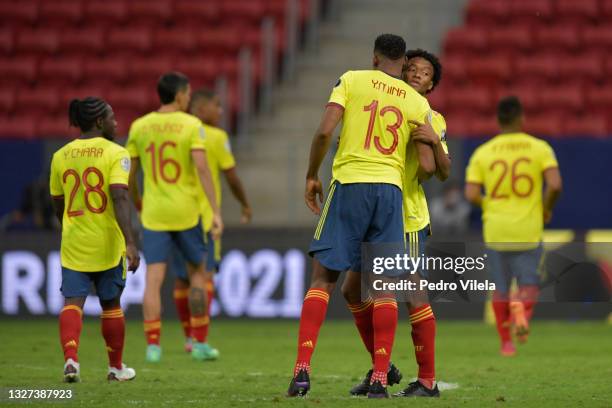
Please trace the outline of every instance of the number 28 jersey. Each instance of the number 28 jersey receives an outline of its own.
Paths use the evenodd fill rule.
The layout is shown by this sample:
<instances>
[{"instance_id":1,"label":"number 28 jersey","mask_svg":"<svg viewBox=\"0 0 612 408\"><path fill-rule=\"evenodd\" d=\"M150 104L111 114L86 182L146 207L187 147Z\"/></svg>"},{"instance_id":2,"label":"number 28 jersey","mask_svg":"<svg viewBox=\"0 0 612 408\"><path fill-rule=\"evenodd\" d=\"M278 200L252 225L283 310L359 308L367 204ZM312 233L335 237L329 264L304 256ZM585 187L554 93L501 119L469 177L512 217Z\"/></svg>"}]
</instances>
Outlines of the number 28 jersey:
<instances>
[{"instance_id":1,"label":"number 28 jersey","mask_svg":"<svg viewBox=\"0 0 612 408\"><path fill-rule=\"evenodd\" d=\"M50 193L55 199L64 198L64 211L62 224L61 261L62 266L80 272L98 272L117 266L121 258L125 253L125 240L115 218L113 202L110 192L111 187L127 188L130 165L130 159L126 149L102 137L87 139L77 139L64 146L53 155L50 176Z\"/></svg>"},{"instance_id":2,"label":"number 28 jersey","mask_svg":"<svg viewBox=\"0 0 612 408\"><path fill-rule=\"evenodd\" d=\"M542 240L543 224L542 191L543 183L543 173L547 168L559 167L553 150L547 142L524 133L511 133L499 135L478 147L471 157L466 173L466 182L484 185L485 195L482 206L483 232L485 242L494 249L505 250L503 245L496 247L493 243L520 243L506 248L523 249L520 244L538 243ZM525 245L524 249L531 249L535 245Z\"/></svg>"},{"instance_id":3,"label":"number 28 jersey","mask_svg":"<svg viewBox=\"0 0 612 408\"><path fill-rule=\"evenodd\" d=\"M338 147L333 164L333 178L342 183L384 183L393 184L402 190L402 184L406 154L406 146L409 141L411 128L407 121L412 119L423 123L430 110L428 101L403 81L378 70L363 70L361 71L349 71L342 75L331 94L328 105L338 105L344 109L343 124Z\"/></svg>"},{"instance_id":4,"label":"number 28 jersey","mask_svg":"<svg viewBox=\"0 0 612 408\"><path fill-rule=\"evenodd\" d=\"M179 231L189 229L197 225L200 215L200 208L198 192L201 188L191 155L192 150L205 150L205 132L200 119L183 112L174 112L166 113L152 112L136 120L131 127L126 147L132 158L139 158L144 176L144 191L142 209L142 223L145 228L156 231Z\"/></svg>"}]
</instances>

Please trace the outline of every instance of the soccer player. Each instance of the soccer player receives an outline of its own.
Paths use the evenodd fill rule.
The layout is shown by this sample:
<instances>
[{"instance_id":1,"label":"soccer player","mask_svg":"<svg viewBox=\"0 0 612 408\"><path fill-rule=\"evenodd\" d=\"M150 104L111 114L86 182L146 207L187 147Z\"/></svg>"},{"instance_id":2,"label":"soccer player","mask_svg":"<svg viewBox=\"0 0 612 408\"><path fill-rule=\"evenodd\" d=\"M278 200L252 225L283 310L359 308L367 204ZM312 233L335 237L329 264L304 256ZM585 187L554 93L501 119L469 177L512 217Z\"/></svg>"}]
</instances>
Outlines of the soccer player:
<instances>
[{"instance_id":1,"label":"soccer player","mask_svg":"<svg viewBox=\"0 0 612 408\"><path fill-rule=\"evenodd\" d=\"M205 268L205 248L199 209L198 191L203 188L212 206L212 235L220 235L223 225L205 153L205 132L199 119L185 112L189 105L191 90L188 77L176 72L163 74L158 82L157 90L162 105L159 109L136 120L131 126L127 147L133 161L130 177L130 189L137 208L142 208L143 238L143 250L147 265L146 287L143 302L144 328L148 346L146 356L147 362L159 362L161 358L160 336L161 332L161 302L160 293L170 252L175 245L187 261L187 268L190 285L188 297L191 320L191 333L195 341L193 345L192 356L195 360L204 360L206 352L205 329L207 322L207 306ZM141 201L136 180L137 169L142 166L144 178L144 197Z\"/></svg>"},{"instance_id":2,"label":"soccer player","mask_svg":"<svg viewBox=\"0 0 612 408\"><path fill-rule=\"evenodd\" d=\"M427 238L431 234L429 213L425 194L421 182L431 177L433 172L428 172L424 170L417 159L416 143L424 143L430 146L435 162L435 175L442 181L446 180L450 173L450 160L446 143L446 124L442 115L432 110L427 122L418 126L412 133L412 143L409 144L406 159L403 194L404 214L404 227L410 256L415 257L423 255ZM439 397L439 391L435 383L435 318L427 299L427 290L414 294L406 304L409 312L416 360L420 369L416 380L394 396L410 397L418 396L431 397ZM402 78L421 95L426 96L434 90L441 80L442 66L436 56L424 50L408 50L406 54L407 61ZM361 301L359 276L348 273L342 287L342 291L352 313L361 336L369 352L373 356L372 334L373 330L371 300ZM372 372L370 369L362 382L351 389L351 395L364 395L368 393ZM399 383L402 376L392 363L387 374L389 384ZM420 276L426 277L426 271L421 268L418 272Z\"/></svg>"},{"instance_id":3,"label":"soccer player","mask_svg":"<svg viewBox=\"0 0 612 408\"><path fill-rule=\"evenodd\" d=\"M333 90L318 129L313 139L307 176L305 197L307 206L320 217L309 251L313 258L313 273L310 287L305 296L300 321L297 358L288 392L289 396L304 396L310 388L310 362L325 315L329 298L335 286L340 273L350 269L356 273L361 271L361 242L378 243L403 243L402 192L406 147L410 137L410 128L407 121L414 120L423 123L430 110L427 101L401 79L406 45L402 37L384 33L376 39L374 47L373 70L349 71L342 75ZM397 303L392 294L377 294L373 302L373 343L374 347L373 370L368 398L387 398L387 373L397 322ZM343 125L338 148L333 164L333 178L323 210L318 206L323 200L322 184L318 177L318 170L328 149L334 129L342 119ZM429 167L434 165L430 154Z\"/></svg>"},{"instance_id":4,"label":"soccer player","mask_svg":"<svg viewBox=\"0 0 612 408\"><path fill-rule=\"evenodd\" d=\"M127 189L130 166L129 154L124 148L113 142L117 124L112 108L103 99L88 97L82 100L74 99L69 104L69 124L79 128L82 136L60 148L52 157L50 177L50 192L53 199L55 212L62 226L61 254L62 276L61 290L64 297L64 306L59 316L60 339L64 354L64 382L80 382L80 366L78 360L78 350L82 325L82 310L92 282L95 287L102 308L101 327L109 358L108 381L123 381L135 379L135 369L127 367L122 360L125 332L125 320L120 304L120 297L126 282L126 270L134 271L138 268L140 259L130 227L130 209Z\"/></svg>"},{"instance_id":5,"label":"soccer player","mask_svg":"<svg viewBox=\"0 0 612 408\"><path fill-rule=\"evenodd\" d=\"M206 135L206 146L207 158L211 173L217 199L217 206L221 207L221 185L219 173L222 171L235 198L240 202L242 209L241 223L247 223L251 221L252 211L240 179L237 174L235 158L232 153L228 136L224 130L218 127L223 112L219 98L214 92L202 88L191 95L190 113L202 120ZM210 321L210 308L214 294L214 274L218 269L221 257L220 239L214 239L211 233L212 221L212 209L202 192L200 200L200 207L207 247L206 284L208 303L207 313L208 321L205 325L205 344L207 338ZM189 306L187 299L189 284L184 258L175 250L170 267L176 275L174 293L174 299L177 310L185 335L185 350L189 352L192 347ZM205 359L216 359L219 355L218 350L211 347L206 347Z\"/></svg>"},{"instance_id":6,"label":"soccer player","mask_svg":"<svg viewBox=\"0 0 612 408\"><path fill-rule=\"evenodd\" d=\"M522 132L524 118L521 104L517 97L512 96L500 99L497 112L501 133L477 148L470 160L466 172L465 197L474 205L482 208L483 231L484 241L487 247L487 260L488 268L496 287L493 297L493 306L498 333L501 341L501 355L511 356L517 353L510 332L511 321L515 323L515 333L520 341L525 341L529 330L528 321L538 296L539 286L538 268L542 253L541 243L544 224L550 221L553 209L562 189L562 181L554 151L548 143ZM509 294L512 278L517 279L519 292L518 298L512 300ZM546 187L542 194L544 183Z\"/></svg>"}]
</instances>

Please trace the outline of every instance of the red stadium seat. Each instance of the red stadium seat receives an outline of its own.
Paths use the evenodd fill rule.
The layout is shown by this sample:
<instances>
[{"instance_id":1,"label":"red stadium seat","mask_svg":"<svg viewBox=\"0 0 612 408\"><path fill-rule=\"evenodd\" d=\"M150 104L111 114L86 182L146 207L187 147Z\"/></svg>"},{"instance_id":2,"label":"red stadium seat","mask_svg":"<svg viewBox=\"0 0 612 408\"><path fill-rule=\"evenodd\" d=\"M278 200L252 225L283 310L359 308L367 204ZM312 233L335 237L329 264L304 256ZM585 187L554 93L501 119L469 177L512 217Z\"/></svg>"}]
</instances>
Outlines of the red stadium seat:
<instances>
[{"instance_id":1,"label":"red stadium seat","mask_svg":"<svg viewBox=\"0 0 612 408\"><path fill-rule=\"evenodd\" d=\"M467 8L467 14L466 19L469 25L484 27L499 27L499 23L505 23L510 14L510 2L503 0L471 0Z\"/></svg>"},{"instance_id":2,"label":"red stadium seat","mask_svg":"<svg viewBox=\"0 0 612 408\"><path fill-rule=\"evenodd\" d=\"M584 45L585 48L594 52L608 52L612 51L612 26L606 25L607 26L593 27L587 27L583 28L582 33Z\"/></svg>"},{"instance_id":3,"label":"red stadium seat","mask_svg":"<svg viewBox=\"0 0 612 408\"><path fill-rule=\"evenodd\" d=\"M171 1L167 0L130 0L128 3L128 17L131 23L142 23L160 25L168 23L173 20L173 10Z\"/></svg>"},{"instance_id":4,"label":"red stadium seat","mask_svg":"<svg viewBox=\"0 0 612 408\"><path fill-rule=\"evenodd\" d=\"M211 52L217 55L223 54L228 55L235 55L242 45L242 37L241 33L232 27L222 27L218 28L213 28L197 34L197 43L201 53Z\"/></svg>"},{"instance_id":5,"label":"red stadium seat","mask_svg":"<svg viewBox=\"0 0 612 408\"><path fill-rule=\"evenodd\" d=\"M68 0L56 0L52 1L44 1L40 2L40 14L39 19L43 22L45 27L51 26L67 26L77 24L80 22L83 17L83 2Z\"/></svg>"},{"instance_id":6,"label":"red stadium seat","mask_svg":"<svg viewBox=\"0 0 612 408\"><path fill-rule=\"evenodd\" d=\"M557 78L559 74L559 61L555 55L548 54L536 55L515 59L515 82L523 84L541 85L541 81L551 81Z\"/></svg>"},{"instance_id":7,"label":"red stadium seat","mask_svg":"<svg viewBox=\"0 0 612 408\"><path fill-rule=\"evenodd\" d=\"M151 49L152 41L151 32L144 28L130 28L114 30L111 30L107 35L108 44L107 45L109 53L123 52L128 53L136 52L145 53Z\"/></svg>"},{"instance_id":8,"label":"red stadium seat","mask_svg":"<svg viewBox=\"0 0 612 408\"><path fill-rule=\"evenodd\" d=\"M427 96L428 101L432 109L443 114L446 112L446 99L445 95L446 89L440 88L441 89L436 88L432 93Z\"/></svg>"},{"instance_id":9,"label":"red stadium seat","mask_svg":"<svg viewBox=\"0 0 612 408\"><path fill-rule=\"evenodd\" d=\"M69 102L73 99L83 99L89 96L98 97L104 97L103 92L104 87L93 85L86 85L82 86L65 89L63 89L59 96L60 111L63 110L68 111Z\"/></svg>"},{"instance_id":10,"label":"red stadium seat","mask_svg":"<svg viewBox=\"0 0 612 408\"><path fill-rule=\"evenodd\" d=\"M35 1L4 1L0 3L0 21L2 26L33 25L38 21L39 13L39 3Z\"/></svg>"},{"instance_id":11,"label":"red stadium seat","mask_svg":"<svg viewBox=\"0 0 612 408\"><path fill-rule=\"evenodd\" d=\"M44 116L37 120L37 135L46 138L55 138L59 137L64 138L69 138L78 137L79 133L78 129L69 125L68 117L54 115L52 116Z\"/></svg>"},{"instance_id":12,"label":"red stadium seat","mask_svg":"<svg viewBox=\"0 0 612 408\"><path fill-rule=\"evenodd\" d=\"M464 115L458 114L450 114L444 116L447 123L447 134L453 137L462 137L469 136L470 134L468 123L468 119Z\"/></svg>"},{"instance_id":13,"label":"red stadium seat","mask_svg":"<svg viewBox=\"0 0 612 408\"><path fill-rule=\"evenodd\" d=\"M11 112L15 104L15 90L11 88L7 87L0 87L0 111L6 113Z\"/></svg>"},{"instance_id":14,"label":"red stadium seat","mask_svg":"<svg viewBox=\"0 0 612 408\"><path fill-rule=\"evenodd\" d=\"M88 83L109 84L116 84L121 83L127 78L127 65L124 59L118 58L111 59L85 59L83 68L84 80Z\"/></svg>"},{"instance_id":15,"label":"red stadium seat","mask_svg":"<svg viewBox=\"0 0 612 408\"><path fill-rule=\"evenodd\" d=\"M25 83L31 83L36 79L37 71L37 60L33 57L15 57L10 59L0 59L0 83L4 82L5 84L7 82L15 86L18 82Z\"/></svg>"},{"instance_id":16,"label":"red stadium seat","mask_svg":"<svg viewBox=\"0 0 612 408\"><path fill-rule=\"evenodd\" d=\"M606 117L602 115L589 115L585 116L565 117L563 123L563 134L567 136L598 136L600 137L608 135Z\"/></svg>"},{"instance_id":17,"label":"red stadium seat","mask_svg":"<svg viewBox=\"0 0 612 408\"><path fill-rule=\"evenodd\" d=\"M446 105L446 110L454 112L467 112L471 113L477 111L484 113L492 113L495 107L491 92L486 88L473 86L463 87L461 88L452 86L445 91Z\"/></svg>"},{"instance_id":18,"label":"red stadium seat","mask_svg":"<svg viewBox=\"0 0 612 408\"><path fill-rule=\"evenodd\" d=\"M477 54L487 49L487 43L486 30L479 28L473 28L469 27L464 27L452 29L447 32L444 47L446 55L452 55L468 53L471 54Z\"/></svg>"},{"instance_id":19,"label":"red stadium seat","mask_svg":"<svg viewBox=\"0 0 612 408\"><path fill-rule=\"evenodd\" d=\"M529 50L533 47L533 39L530 31L525 27L520 30L512 26L501 27L487 31L488 35L488 46L492 49L503 51L508 51L517 52Z\"/></svg>"},{"instance_id":20,"label":"red stadium seat","mask_svg":"<svg viewBox=\"0 0 612 408\"><path fill-rule=\"evenodd\" d=\"M563 82L571 82L575 83L577 80L585 82L592 81L598 81L604 78L604 66L600 53L586 53L584 54L577 54L559 60L558 64L560 80Z\"/></svg>"},{"instance_id":21,"label":"red stadium seat","mask_svg":"<svg viewBox=\"0 0 612 408\"><path fill-rule=\"evenodd\" d=\"M469 59L467 62L467 69L470 80L477 84L490 86L495 85L505 81L510 77L511 71L510 59L502 55L489 55L479 58Z\"/></svg>"},{"instance_id":22,"label":"red stadium seat","mask_svg":"<svg viewBox=\"0 0 612 408\"><path fill-rule=\"evenodd\" d=\"M51 84L51 83L58 84L60 83L65 84L77 83L82 78L82 59L77 57L78 58L49 58L45 59L40 63L39 70L38 80Z\"/></svg>"},{"instance_id":23,"label":"red stadium seat","mask_svg":"<svg viewBox=\"0 0 612 408\"><path fill-rule=\"evenodd\" d=\"M153 109L155 105L151 105L152 99L149 95L149 92L154 92L154 90L147 91L144 87L130 87L126 88L121 88L111 89L106 95L107 100L112 107L117 110L130 110L138 112L142 114Z\"/></svg>"},{"instance_id":24,"label":"red stadium seat","mask_svg":"<svg viewBox=\"0 0 612 408\"><path fill-rule=\"evenodd\" d=\"M194 24L211 26L209 25L219 23L220 17L220 2L212 1L188 0L175 0L175 5L174 12L176 21L186 22L187 25L192 25Z\"/></svg>"},{"instance_id":25,"label":"red stadium seat","mask_svg":"<svg viewBox=\"0 0 612 408\"><path fill-rule=\"evenodd\" d=\"M532 112L537 112L541 107L538 96L539 92L538 88L528 84L526 85L519 85L500 88L496 90L496 102L500 100L501 98L509 96L517 96L527 113Z\"/></svg>"},{"instance_id":26,"label":"red stadium seat","mask_svg":"<svg viewBox=\"0 0 612 408\"><path fill-rule=\"evenodd\" d=\"M21 53L33 53L31 54L44 53L51 54L56 52L59 47L59 35L55 30L42 29L40 30L23 30L17 35L16 48Z\"/></svg>"},{"instance_id":27,"label":"red stadium seat","mask_svg":"<svg viewBox=\"0 0 612 408\"><path fill-rule=\"evenodd\" d=\"M492 115L486 115L484 116L469 116L467 125L471 136L493 136L499 133L499 127L494 116Z\"/></svg>"},{"instance_id":28,"label":"red stadium seat","mask_svg":"<svg viewBox=\"0 0 612 408\"><path fill-rule=\"evenodd\" d=\"M544 50L553 51L573 51L579 48L581 44L577 29L575 27L564 25L559 25L555 26L548 26L538 27L536 30L536 36L537 46Z\"/></svg>"},{"instance_id":29,"label":"red stadium seat","mask_svg":"<svg viewBox=\"0 0 612 408\"><path fill-rule=\"evenodd\" d=\"M513 19L513 25L519 24L523 25L527 24L531 26L536 26L548 23L553 13L553 5L551 0L519 0L510 2L510 12Z\"/></svg>"},{"instance_id":30,"label":"red stadium seat","mask_svg":"<svg viewBox=\"0 0 612 408\"><path fill-rule=\"evenodd\" d=\"M588 108L588 111L601 113L609 115L609 112L612 111L612 88L608 87L603 87L594 85L586 90L586 100Z\"/></svg>"},{"instance_id":31,"label":"red stadium seat","mask_svg":"<svg viewBox=\"0 0 612 408\"><path fill-rule=\"evenodd\" d=\"M176 62L176 69L190 77L195 86L200 86L209 84L223 71L222 61L218 59L214 59L206 57L196 58L182 59Z\"/></svg>"},{"instance_id":32,"label":"red stadium seat","mask_svg":"<svg viewBox=\"0 0 612 408\"><path fill-rule=\"evenodd\" d=\"M587 25L596 22L599 12L599 7L598 0L555 0L556 9L555 18L559 23L566 24L580 24Z\"/></svg>"},{"instance_id":33,"label":"red stadium seat","mask_svg":"<svg viewBox=\"0 0 612 408\"><path fill-rule=\"evenodd\" d=\"M135 82L151 88L155 88L158 78L164 73L175 69L174 62L172 58L154 58L142 57L138 58L130 59L128 66L128 70L130 81L130 83Z\"/></svg>"},{"instance_id":34,"label":"red stadium seat","mask_svg":"<svg viewBox=\"0 0 612 408\"><path fill-rule=\"evenodd\" d=\"M460 84L468 82L467 71L467 59L460 56L444 56L441 62L444 70L443 74L445 78L443 82L447 81L455 83Z\"/></svg>"},{"instance_id":35,"label":"red stadium seat","mask_svg":"<svg viewBox=\"0 0 612 408\"><path fill-rule=\"evenodd\" d=\"M12 30L6 29L0 29L0 53L4 54L8 54L12 52L14 45L14 36Z\"/></svg>"},{"instance_id":36,"label":"red stadium seat","mask_svg":"<svg viewBox=\"0 0 612 408\"><path fill-rule=\"evenodd\" d=\"M286 17L288 4L287 0L268 0L266 3L266 9L265 14L274 17L277 26L282 24Z\"/></svg>"},{"instance_id":37,"label":"red stadium seat","mask_svg":"<svg viewBox=\"0 0 612 408\"><path fill-rule=\"evenodd\" d=\"M197 42L196 41L196 37L194 32L190 30L180 29L173 29L171 30L155 30L153 38L153 49L164 49L166 53L177 54L191 53L195 50Z\"/></svg>"},{"instance_id":38,"label":"red stadium seat","mask_svg":"<svg viewBox=\"0 0 612 408\"><path fill-rule=\"evenodd\" d=\"M559 137L563 131L563 122L559 114L553 113L552 114L534 115L530 115L526 116L525 125L526 132L538 136L546 136Z\"/></svg>"},{"instance_id":39,"label":"red stadium seat","mask_svg":"<svg viewBox=\"0 0 612 408\"><path fill-rule=\"evenodd\" d=\"M612 22L612 0L601 0L600 19L601 19L603 23L608 23Z\"/></svg>"},{"instance_id":40,"label":"red stadium seat","mask_svg":"<svg viewBox=\"0 0 612 408\"><path fill-rule=\"evenodd\" d=\"M0 117L0 139L31 139L35 137L36 133L36 124L29 115L27 116L19 115L21 116L12 116L9 118L4 118Z\"/></svg>"},{"instance_id":41,"label":"red stadium seat","mask_svg":"<svg viewBox=\"0 0 612 408\"><path fill-rule=\"evenodd\" d=\"M227 1L221 2L221 12L224 19L227 20L238 21L242 23L246 23L257 24L262 19L266 12L265 6L263 2L256 0L234 0L232 1Z\"/></svg>"},{"instance_id":42,"label":"red stadium seat","mask_svg":"<svg viewBox=\"0 0 612 408\"><path fill-rule=\"evenodd\" d=\"M581 111L584 107L584 94L580 85L568 85L566 86L544 87L539 90L539 100L543 107L549 110L564 110L567 112L572 112Z\"/></svg>"},{"instance_id":43,"label":"red stadium seat","mask_svg":"<svg viewBox=\"0 0 612 408\"><path fill-rule=\"evenodd\" d=\"M88 23L88 25L106 26L119 24L125 21L128 15L127 2L115 0L112 1L108 0L89 0L85 2L85 19Z\"/></svg>"},{"instance_id":44,"label":"red stadium seat","mask_svg":"<svg viewBox=\"0 0 612 408\"><path fill-rule=\"evenodd\" d=\"M104 51L105 41L104 31L99 28L83 28L79 29L74 29L62 30L60 34L60 50L63 54L84 55L98 54Z\"/></svg>"},{"instance_id":45,"label":"red stadium seat","mask_svg":"<svg viewBox=\"0 0 612 408\"><path fill-rule=\"evenodd\" d=\"M15 111L31 115L35 112L53 113L56 112L59 106L59 93L56 88L36 88L29 90L24 90L16 93L16 98Z\"/></svg>"}]
</instances>

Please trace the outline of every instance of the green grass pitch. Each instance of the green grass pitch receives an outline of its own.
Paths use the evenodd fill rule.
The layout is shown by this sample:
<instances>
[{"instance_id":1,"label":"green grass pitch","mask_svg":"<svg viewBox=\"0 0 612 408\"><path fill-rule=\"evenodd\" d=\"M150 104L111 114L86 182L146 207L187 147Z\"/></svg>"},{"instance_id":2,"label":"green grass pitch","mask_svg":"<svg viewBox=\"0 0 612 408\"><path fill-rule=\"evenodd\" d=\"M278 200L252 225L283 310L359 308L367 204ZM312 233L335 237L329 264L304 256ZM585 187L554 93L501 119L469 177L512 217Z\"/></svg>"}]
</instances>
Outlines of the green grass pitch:
<instances>
[{"instance_id":1,"label":"green grass pitch","mask_svg":"<svg viewBox=\"0 0 612 408\"><path fill-rule=\"evenodd\" d=\"M31 402L28 406L101 406L114 408L123 406L206 407L301 407L430 406L565 407L612 407L612 327L601 322L583 323L535 322L529 344L519 347L517 357L505 358L498 356L498 342L494 328L477 322L440 322L438 326L437 349L437 372L440 381L458 385L455 389L443 391L440 400L417 400L393 399L383 401L349 397L348 390L367 371L369 361L351 321L328 321L323 327L313 361L312 390L305 399L287 399L284 395L289 382L295 354L298 323L294 321L213 321L210 342L221 350L221 359L215 362L195 363L182 350L182 334L176 321L165 321L162 334L163 360L158 366L144 362L145 345L141 322L129 321L124 360L137 370L137 379L128 383L107 383L105 379L107 361L98 321L87 317L82 333L80 355L82 383L70 385L76 395L72 402ZM0 320L0 387L18 388L68 388L62 382L62 359L57 332L57 322L53 320L30 321ZM393 360L404 373L403 386L416 372L408 322L402 321L398 329ZM27 402L11 403L5 399L0 406L27 406Z\"/></svg>"}]
</instances>

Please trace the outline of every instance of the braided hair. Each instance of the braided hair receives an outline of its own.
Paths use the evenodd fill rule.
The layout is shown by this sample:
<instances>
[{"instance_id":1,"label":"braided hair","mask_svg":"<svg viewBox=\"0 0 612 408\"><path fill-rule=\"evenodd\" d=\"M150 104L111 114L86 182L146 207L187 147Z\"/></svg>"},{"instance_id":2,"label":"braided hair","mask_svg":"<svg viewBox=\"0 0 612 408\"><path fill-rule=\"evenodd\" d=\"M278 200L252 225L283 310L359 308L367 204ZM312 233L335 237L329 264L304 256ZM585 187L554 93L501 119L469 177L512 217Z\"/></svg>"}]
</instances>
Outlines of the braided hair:
<instances>
[{"instance_id":1,"label":"braided hair","mask_svg":"<svg viewBox=\"0 0 612 408\"><path fill-rule=\"evenodd\" d=\"M108 104L103 99L95 97L87 97L81 100L77 99L71 99L69 106L69 121L70 125L81 129L81 131L86 132L93 128L98 118L103 118L106 116L108 109Z\"/></svg>"}]
</instances>

